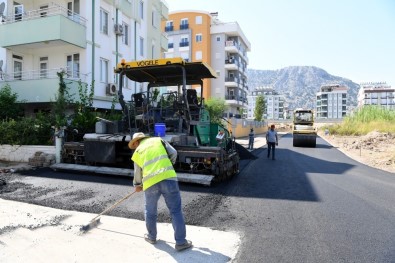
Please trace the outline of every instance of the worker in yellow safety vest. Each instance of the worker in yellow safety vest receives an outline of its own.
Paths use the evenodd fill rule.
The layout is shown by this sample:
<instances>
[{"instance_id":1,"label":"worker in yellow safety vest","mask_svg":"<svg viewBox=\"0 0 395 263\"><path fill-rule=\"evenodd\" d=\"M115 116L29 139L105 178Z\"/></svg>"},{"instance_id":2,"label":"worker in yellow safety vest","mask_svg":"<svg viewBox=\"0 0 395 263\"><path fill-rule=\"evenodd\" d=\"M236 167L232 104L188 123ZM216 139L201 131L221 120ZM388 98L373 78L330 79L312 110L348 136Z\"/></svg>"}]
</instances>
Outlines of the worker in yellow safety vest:
<instances>
[{"instance_id":1,"label":"worker in yellow safety vest","mask_svg":"<svg viewBox=\"0 0 395 263\"><path fill-rule=\"evenodd\" d=\"M145 201L145 220L148 233L144 235L145 240L152 244L156 244L157 230L157 212L158 200L162 194L167 206L170 211L176 244L175 249L179 251L192 247L192 242L186 239L186 229L184 217L182 211L181 198L176 173L173 166L177 158L177 151L167 142L158 137L149 137L143 133L139 132L134 134L132 139L128 145L130 149L134 150L132 157L134 164L134 178L133 183L137 192L144 191Z\"/></svg>"}]
</instances>

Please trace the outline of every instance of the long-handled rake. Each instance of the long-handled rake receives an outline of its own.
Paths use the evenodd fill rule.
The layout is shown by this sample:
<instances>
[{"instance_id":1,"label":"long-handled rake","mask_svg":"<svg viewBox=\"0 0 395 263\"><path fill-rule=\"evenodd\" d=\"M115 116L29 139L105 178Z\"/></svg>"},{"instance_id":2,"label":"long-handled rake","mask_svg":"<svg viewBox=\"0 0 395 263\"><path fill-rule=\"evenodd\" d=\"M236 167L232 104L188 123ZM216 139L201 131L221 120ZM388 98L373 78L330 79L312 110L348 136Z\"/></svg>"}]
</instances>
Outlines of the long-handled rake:
<instances>
[{"instance_id":1,"label":"long-handled rake","mask_svg":"<svg viewBox=\"0 0 395 263\"><path fill-rule=\"evenodd\" d=\"M93 218L88 224L84 225L80 228L80 231L86 232L100 224L100 216L112 210L121 203L133 195L136 191L133 192L126 195L126 196L119 200L111 206L106 209L102 212Z\"/></svg>"}]
</instances>

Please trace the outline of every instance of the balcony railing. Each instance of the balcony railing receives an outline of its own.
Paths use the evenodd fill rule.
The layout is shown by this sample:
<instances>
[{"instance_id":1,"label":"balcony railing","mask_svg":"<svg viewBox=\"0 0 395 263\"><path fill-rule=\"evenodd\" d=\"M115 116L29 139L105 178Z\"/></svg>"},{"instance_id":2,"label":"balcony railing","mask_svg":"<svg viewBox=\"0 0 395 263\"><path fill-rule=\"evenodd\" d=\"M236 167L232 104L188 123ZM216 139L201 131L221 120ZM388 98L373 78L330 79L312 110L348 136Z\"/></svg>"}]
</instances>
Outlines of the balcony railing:
<instances>
[{"instance_id":1,"label":"balcony railing","mask_svg":"<svg viewBox=\"0 0 395 263\"><path fill-rule=\"evenodd\" d=\"M174 26L165 26L165 32L169 32L174 31Z\"/></svg>"},{"instance_id":2,"label":"balcony railing","mask_svg":"<svg viewBox=\"0 0 395 263\"><path fill-rule=\"evenodd\" d=\"M61 15L70 19L84 26L86 26L87 19L86 19L82 17L78 14L64 7L56 5L46 8L28 11L25 12L21 14L17 14L11 13L4 17L3 20L3 24L14 23L16 22L44 18L42 17Z\"/></svg>"},{"instance_id":3,"label":"balcony railing","mask_svg":"<svg viewBox=\"0 0 395 263\"><path fill-rule=\"evenodd\" d=\"M180 30L185 30L189 28L189 24L181 24L180 26Z\"/></svg>"},{"instance_id":4,"label":"balcony railing","mask_svg":"<svg viewBox=\"0 0 395 263\"><path fill-rule=\"evenodd\" d=\"M242 97L238 97L234 95L226 95L225 98L225 100L235 100L243 103L247 103L247 98Z\"/></svg>"},{"instance_id":5,"label":"balcony railing","mask_svg":"<svg viewBox=\"0 0 395 263\"><path fill-rule=\"evenodd\" d=\"M28 80L49 79L58 78L58 77L57 73L62 72L64 72L66 78L75 79L80 79L82 76L82 80L86 80L86 74L81 74L79 71L75 70L73 71L69 68L66 67L62 68L56 68L45 70L40 70L20 71L12 72L7 74L3 72L1 77L0 75L0 82L5 81L11 81Z\"/></svg>"},{"instance_id":6,"label":"balcony railing","mask_svg":"<svg viewBox=\"0 0 395 263\"><path fill-rule=\"evenodd\" d=\"M225 82L234 82L238 83L239 82L237 77L226 77L225 80Z\"/></svg>"}]
</instances>

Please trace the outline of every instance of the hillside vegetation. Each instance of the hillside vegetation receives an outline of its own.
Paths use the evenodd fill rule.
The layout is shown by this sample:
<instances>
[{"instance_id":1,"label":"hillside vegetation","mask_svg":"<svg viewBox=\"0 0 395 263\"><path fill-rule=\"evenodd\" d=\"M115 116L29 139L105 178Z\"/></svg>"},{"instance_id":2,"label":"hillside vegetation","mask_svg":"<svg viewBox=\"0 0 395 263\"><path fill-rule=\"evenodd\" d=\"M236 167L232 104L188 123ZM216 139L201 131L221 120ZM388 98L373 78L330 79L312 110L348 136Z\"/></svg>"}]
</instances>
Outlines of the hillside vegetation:
<instances>
[{"instance_id":1,"label":"hillside vegetation","mask_svg":"<svg viewBox=\"0 0 395 263\"><path fill-rule=\"evenodd\" d=\"M324 127L324 129L328 129L330 134L343 135L341 136L352 135L365 135L373 131L378 131L378 132L395 134L395 111L376 106L366 106L354 112L354 114L349 116L345 118L341 124L338 124Z\"/></svg>"}]
</instances>

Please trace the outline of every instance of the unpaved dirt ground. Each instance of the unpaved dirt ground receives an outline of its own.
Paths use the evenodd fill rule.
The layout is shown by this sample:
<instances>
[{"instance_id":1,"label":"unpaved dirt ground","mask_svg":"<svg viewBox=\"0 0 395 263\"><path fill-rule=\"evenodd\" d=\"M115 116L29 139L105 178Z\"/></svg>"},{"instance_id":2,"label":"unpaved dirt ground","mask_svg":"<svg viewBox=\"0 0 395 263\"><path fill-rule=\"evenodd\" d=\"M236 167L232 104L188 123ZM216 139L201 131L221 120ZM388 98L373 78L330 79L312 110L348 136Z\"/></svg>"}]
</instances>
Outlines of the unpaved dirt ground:
<instances>
[{"instance_id":1,"label":"unpaved dirt ground","mask_svg":"<svg viewBox=\"0 0 395 263\"><path fill-rule=\"evenodd\" d=\"M376 130L366 135L362 136L342 136L326 135L322 132L319 132L319 135L347 155L357 161L366 165L379 169L393 173L395 173L395 134L377 132Z\"/></svg>"}]
</instances>

